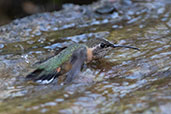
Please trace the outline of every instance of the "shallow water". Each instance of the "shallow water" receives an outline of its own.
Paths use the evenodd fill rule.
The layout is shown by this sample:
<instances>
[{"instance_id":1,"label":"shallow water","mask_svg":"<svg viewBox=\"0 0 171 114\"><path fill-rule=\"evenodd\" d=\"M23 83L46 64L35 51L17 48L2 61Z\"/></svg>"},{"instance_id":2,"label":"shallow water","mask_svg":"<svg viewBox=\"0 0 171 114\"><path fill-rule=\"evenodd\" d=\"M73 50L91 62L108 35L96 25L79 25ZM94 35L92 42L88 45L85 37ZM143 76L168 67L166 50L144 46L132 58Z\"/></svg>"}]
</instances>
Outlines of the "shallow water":
<instances>
[{"instance_id":1,"label":"shallow water","mask_svg":"<svg viewBox=\"0 0 171 114\"><path fill-rule=\"evenodd\" d=\"M119 13L115 12L108 15L91 14L84 13L98 4L95 3L89 6L84 6L82 11L79 6L68 5L67 8L60 12L40 14L37 16L27 17L24 19L14 21L13 23L6 26L1 27L0 42L0 113L4 114L19 113L92 113L164 113L169 114L171 105L171 63L170 59L171 49L171 14L171 3L166 0L152 0L150 1L135 1L128 7L120 4L118 5ZM95 38L96 37L102 37L118 44L130 45L140 48L140 51L138 51L127 49L116 49L104 58L87 65L87 69L82 73L80 79L69 85L61 85L55 80L52 84L46 85L41 85L24 81L24 77L32 70L32 65L52 55L61 48L75 42L84 42L91 38ZM60 17L60 13L67 17ZM22 24L26 22L29 24Z\"/></svg>"}]
</instances>

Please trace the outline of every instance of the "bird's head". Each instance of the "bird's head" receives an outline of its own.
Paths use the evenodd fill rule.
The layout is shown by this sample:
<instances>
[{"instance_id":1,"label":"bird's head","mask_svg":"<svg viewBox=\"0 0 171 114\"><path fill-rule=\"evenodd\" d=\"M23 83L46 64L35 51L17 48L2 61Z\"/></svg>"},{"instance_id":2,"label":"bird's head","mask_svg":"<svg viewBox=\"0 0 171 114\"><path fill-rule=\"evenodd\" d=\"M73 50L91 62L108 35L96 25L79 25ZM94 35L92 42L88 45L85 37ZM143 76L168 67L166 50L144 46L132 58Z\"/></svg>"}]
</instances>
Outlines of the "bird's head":
<instances>
[{"instance_id":1,"label":"bird's head","mask_svg":"<svg viewBox=\"0 0 171 114\"><path fill-rule=\"evenodd\" d=\"M114 44L111 42L103 38L92 38L94 39L90 39L90 40L86 42L86 45L89 46L87 47L92 49L93 58L101 58L105 56L109 51L115 48L120 47L128 48L138 50L140 49L131 46L119 45Z\"/></svg>"}]
</instances>

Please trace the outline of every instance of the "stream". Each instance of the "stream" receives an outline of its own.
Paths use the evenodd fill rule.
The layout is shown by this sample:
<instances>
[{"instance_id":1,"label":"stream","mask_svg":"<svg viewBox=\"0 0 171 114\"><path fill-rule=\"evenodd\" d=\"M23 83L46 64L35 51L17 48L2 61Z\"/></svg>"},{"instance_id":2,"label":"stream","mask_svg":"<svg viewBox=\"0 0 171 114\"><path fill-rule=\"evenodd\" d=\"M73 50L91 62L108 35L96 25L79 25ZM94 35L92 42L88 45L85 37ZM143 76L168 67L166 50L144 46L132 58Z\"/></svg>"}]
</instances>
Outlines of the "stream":
<instances>
[{"instance_id":1,"label":"stream","mask_svg":"<svg viewBox=\"0 0 171 114\"><path fill-rule=\"evenodd\" d=\"M75 114L110 113L133 114L131 113L158 114L170 114L171 110L171 36L171 0L129 0L126 2L125 0L117 1L112 0L107 2L105 0L101 0L88 5L84 5L82 6L70 4L64 4L62 11L42 13L15 20L9 24L0 27L0 114L21 114L46 113ZM32 66L37 63L53 55L63 47L67 46L75 42L78 43L83 43L92 38L105 38L112 42L118 44L134 46L140 49L139 51L121 48L115 48L110 54L99 60L88 64L86 69L82 72L82 76L73 83L65 85L60 84L57 79L52 84L44 85L25 81L25 76L33 70Z\"/></svg>"}]
</instances>

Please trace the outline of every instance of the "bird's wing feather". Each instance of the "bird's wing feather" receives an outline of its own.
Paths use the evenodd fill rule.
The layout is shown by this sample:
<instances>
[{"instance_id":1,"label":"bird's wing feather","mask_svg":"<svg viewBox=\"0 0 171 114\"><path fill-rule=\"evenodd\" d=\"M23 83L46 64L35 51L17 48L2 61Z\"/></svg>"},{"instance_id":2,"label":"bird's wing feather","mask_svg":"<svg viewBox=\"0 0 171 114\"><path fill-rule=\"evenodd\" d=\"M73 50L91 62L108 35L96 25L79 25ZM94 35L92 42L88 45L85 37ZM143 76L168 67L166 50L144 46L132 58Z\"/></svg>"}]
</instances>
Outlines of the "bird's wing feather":
<instances>
[{"instance_id":1,"label":"bird's wing feather","mask_svg":"<svg viewBox=\"0 0 171 114\"><path fill-rule=\"evenodd\" d=\"M72 63L72 68L71 69L67 74L65 81L65 83L70 83L75 77L76 76L79 74L82 68L82 67L87 59L87 48L86 47L82 47L78 49L73 52L70 62L71 65Z\"/></svg>"},{"instance_id":2,"label":"bird's wing feather","mask_svg":"<svg viewBox=\"0 0 171 114\"><path fill-rule=\"evenodd\" d=\"M70 51L70 50L66 48L57 55L52 57L53 58L48 59L42 63L38 65L37 64L37 69L32 72L26 76L26 79L29 80L33 80L33 81L45 84L50 83L52 80L60 75L60 71L61 69L60 67L62 63L63 64L65 61L69 60L70 56L69 58L70 55L68 53L68 55L64 54ZM66 57L64 57L64 55L68 56ZM60 70L58 69L59 68L60 68ZM72 53L71 51L70 53Z\"/></svg>"},{"instance_id":3,"label":"bird's wing feather","mask_svg":"<svg viewBox=\"0 0 171 114\"><path fill-rule=\"evenodd\" d=\"M66 48L63 50L58 54L52 58L51 58L44 62L39 65L36 70L26 76L26 79L35 81L36 82L44 82L42 83L46 82L50 83L52 80L60 75L61 67L61 65L70 59L72 55L74 50L80 46L82 45L71 45L70 48ZM60 69L60 70L58 69L59 67Z\"/></svg>"}]
</instances>

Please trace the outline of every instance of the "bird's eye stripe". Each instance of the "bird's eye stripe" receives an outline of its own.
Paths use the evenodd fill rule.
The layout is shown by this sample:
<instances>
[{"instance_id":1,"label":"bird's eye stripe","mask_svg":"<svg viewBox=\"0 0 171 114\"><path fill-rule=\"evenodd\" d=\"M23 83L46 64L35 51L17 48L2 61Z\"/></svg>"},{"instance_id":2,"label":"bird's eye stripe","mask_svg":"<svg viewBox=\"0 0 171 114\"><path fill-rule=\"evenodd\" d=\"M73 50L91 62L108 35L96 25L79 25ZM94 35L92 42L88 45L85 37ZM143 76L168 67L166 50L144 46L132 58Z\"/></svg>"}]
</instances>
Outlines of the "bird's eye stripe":
<instances>
[{"instance_id":1,"label":"bird's eye stripe","mask_svg":"<svg viewBox=\"0 0 171 114\"><path fill-rule=\"evenodd\" d=\"M101 48L105 48L106 45L103 43L101 43L100 46Z\"/></svg>"}]
</instances>

